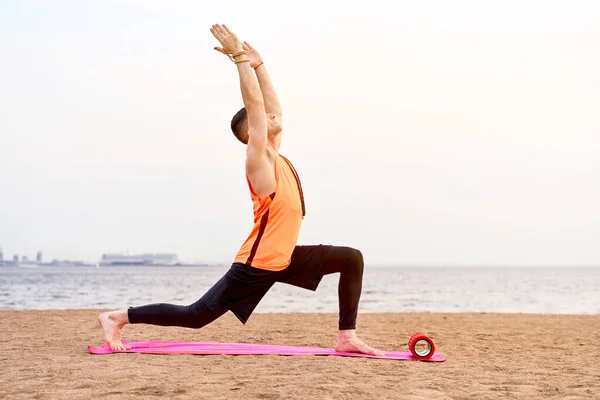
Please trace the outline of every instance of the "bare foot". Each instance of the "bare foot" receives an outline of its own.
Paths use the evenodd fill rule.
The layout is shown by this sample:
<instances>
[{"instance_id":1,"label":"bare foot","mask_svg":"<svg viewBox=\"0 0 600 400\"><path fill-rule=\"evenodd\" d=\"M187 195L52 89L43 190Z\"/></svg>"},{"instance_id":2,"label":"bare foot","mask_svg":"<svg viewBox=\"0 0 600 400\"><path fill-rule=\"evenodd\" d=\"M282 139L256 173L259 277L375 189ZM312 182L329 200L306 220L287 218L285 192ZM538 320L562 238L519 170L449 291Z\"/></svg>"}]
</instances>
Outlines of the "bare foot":
<instances>
[{"instance_id":1,"label":"bare foot","mask_svg":"<svg viewBox=\"0 0 600 400\"><path fill-rule=\"evenodd\" d=\"M359 339L358 338L354 330L349 331L340 331L340 334L335 349L337 352L341 352L360 353L378 356L384 356L385 352L373 348L369 346Z\"/></svg>"},{"instance_id":2,"label":"bare foot","mask_svg":"<svg viewBox=\"0 0 600 400\"><path fill-rule=\"evenodd\" d=\"M124 345L121 340L121 329L127 322L127 318L126 311L119 310L119 311L106 312L99 315L98 317L98 321L104 331L104 335L106 342L112 350L128 350L132 347ZM122 316L124 312L126 316Z\"/></svg>"}]
</instances>

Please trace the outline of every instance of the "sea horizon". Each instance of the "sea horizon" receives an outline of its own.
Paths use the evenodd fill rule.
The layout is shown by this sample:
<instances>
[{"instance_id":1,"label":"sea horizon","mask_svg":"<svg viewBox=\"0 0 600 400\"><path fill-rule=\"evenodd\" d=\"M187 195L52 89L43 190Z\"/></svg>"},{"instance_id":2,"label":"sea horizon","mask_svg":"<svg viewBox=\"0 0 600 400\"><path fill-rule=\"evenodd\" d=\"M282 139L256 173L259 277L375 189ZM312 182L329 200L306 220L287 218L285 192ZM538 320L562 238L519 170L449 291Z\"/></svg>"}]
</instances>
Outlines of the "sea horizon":
<instances>
[{"instance_id":1,"label":"sea horizon","mask_svg":"<svg viewBox=\"0 0 600 400\"><path fill-rule=\"evenodd\" d=\"M600 269L592 266L554 267L440 267L374 266L366 265L359 312L482 312L560 314L600 314ZM149 266L55 267L36 267L30 268L8 267L0 268L0 309L56 309L121 308L159 302L178 304L191 304L200 298L228 269L228 265L195 267L185 266L159 267ZM338 312L337 288L339 274L324 276L316 293L281 283L276 284L257 307L256 312Z\"/></svg>"},{"instance_id":2,"label":"sea horizon","mask_svg":"<svg viewBox=\"0 0 600 400\"><path fill-rule=\"evenodd\" d=\"M401 268L406 269L431 268L435 269L452 268L478 269L481 268L504 268L525 269L530 268L534 269L543 268L600 268L600 264L521 264L485 264L481 265L477 264L412 264L390 263L366 263L364 268ZM0 265L0 269L5 268L34 268L38 267L43 268L108 268L131 267L146 267L150 268L157 267L169 268L190 267L229 267L232 263L220 262L193 262L169 265L165 264L131 264L109 265L103 265L91 262L85 261L86 265L72 264L55 264L47 263L39 264L31 263L19 265Z\"/></svg>"}]
</instances>

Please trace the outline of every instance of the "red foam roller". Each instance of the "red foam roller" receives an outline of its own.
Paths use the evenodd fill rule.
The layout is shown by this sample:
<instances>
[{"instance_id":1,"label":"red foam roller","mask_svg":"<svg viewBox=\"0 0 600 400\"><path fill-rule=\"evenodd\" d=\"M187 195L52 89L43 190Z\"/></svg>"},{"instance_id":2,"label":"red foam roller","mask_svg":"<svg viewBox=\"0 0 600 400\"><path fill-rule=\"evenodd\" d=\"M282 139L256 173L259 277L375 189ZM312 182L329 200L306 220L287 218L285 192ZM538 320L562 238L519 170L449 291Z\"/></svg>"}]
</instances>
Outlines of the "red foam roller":
<instances>
[{"instance_id":1,"label":"red foam roller","mask_svg":"<svg viewBox=\"0 0 600 400\"><path fill-rule=\"evenodd\" d=\"M408 346L410 351L414 357L421 360L425 360L430 358L434 355L435 351L435 346L433 342L429 337L422 333L416 333L409 339ZM428 352L419 354L415 348L416 344L420 341L426 341L429 346Z\"/></svg>"}]
</instances>

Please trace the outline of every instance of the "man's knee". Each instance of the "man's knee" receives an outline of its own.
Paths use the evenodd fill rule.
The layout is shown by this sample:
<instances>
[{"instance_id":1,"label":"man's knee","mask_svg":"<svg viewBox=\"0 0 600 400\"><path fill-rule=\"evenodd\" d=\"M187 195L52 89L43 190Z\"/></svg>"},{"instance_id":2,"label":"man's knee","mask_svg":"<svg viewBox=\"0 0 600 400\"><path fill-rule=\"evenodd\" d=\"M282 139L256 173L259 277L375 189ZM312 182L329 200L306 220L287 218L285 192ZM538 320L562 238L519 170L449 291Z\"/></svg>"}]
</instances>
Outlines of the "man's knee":
<instances>
[{"instance_id":1,"label":"man's knee","mask_svg":"<svg viewBox=\"0 0 600 400\"><path fill-rule=\"evenodd\" d=\"M359 250L351 247L352 259L356 264L364 265L364 261L362 252Z\"/></svg>"},{"instance_id":2,"label":"man's knee","mask_svg":"<svg viewBox=\"0 0 600 400\"><path fill-rule=\"evenodd\" d=\"M364 260L363 255L361 251L355 248L348 247L344 250L347 254L347 258L349 267L353 273L358 274L362 274L364 269Z\"/></svg>"},{"instance_id":3,"label":"man's knee","mask_svg":"<svg viewBox=\"0 0 600 400\"><path fill-rule=\"evenodd\" d=\"M187 310L188 326L190 328L197 329L201 328L207 324L205 320L208 315L207 315L210 311L206 305L202 300L198 300L198 301L194 303L187 306Z\"/></svg>"}]
</instances>

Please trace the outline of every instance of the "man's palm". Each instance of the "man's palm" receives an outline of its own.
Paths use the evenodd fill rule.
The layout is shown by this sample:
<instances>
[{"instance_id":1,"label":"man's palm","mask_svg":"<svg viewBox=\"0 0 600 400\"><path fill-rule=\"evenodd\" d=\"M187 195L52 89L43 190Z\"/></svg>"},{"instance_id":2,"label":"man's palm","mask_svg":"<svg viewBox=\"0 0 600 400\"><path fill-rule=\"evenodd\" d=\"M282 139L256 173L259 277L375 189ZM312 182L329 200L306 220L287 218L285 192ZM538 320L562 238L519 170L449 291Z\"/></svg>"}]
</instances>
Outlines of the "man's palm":
<instances>
[{"instance_id":1,"label":"man's palm","mask_svg":"<svg viewBox=\"0 0 600 400\"><path fill-rule=\"evenodd\" d=\"M246 54L250 62L251 67L255 68L256 67L261 63L262 63L262 59L260 54L247 42L243 42L243 48L246 52Z\"/></svg>"}]
</instances>

